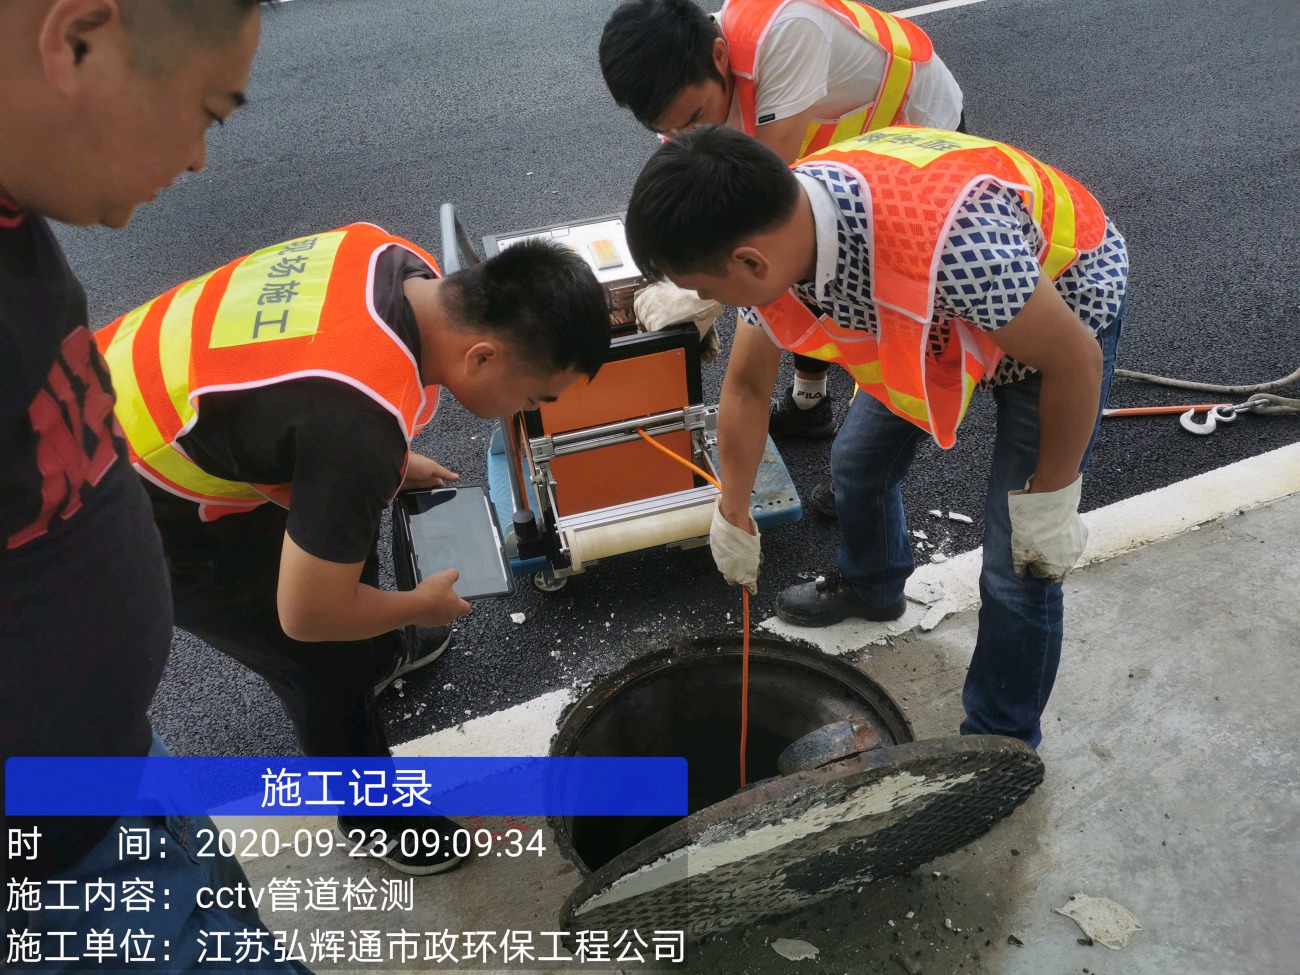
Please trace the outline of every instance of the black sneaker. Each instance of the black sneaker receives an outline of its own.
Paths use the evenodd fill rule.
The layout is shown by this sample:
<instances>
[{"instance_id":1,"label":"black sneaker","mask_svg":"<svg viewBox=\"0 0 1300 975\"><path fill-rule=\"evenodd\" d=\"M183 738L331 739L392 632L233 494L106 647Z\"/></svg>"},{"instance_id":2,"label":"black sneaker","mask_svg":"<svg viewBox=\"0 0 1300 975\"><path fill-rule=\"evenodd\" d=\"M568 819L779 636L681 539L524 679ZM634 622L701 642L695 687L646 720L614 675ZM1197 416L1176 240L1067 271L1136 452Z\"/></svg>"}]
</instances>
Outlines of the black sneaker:
<instances>
[{"instance_id":1,"label":"black sneaker","mask_svg":"<svg viewBox=\"0 0 1300 975\"><path fill-rule=\"evenodd\" d=\"M871 621L884 622L900 618L906 610L906 597L891 606L881 607L870 606L859 597L850 584L844 581L836 571L816 581L789 587L778 594L775 605L777 616L789 624L807 627L820 627L834 624L850 618L859 618Z\"/></svg>"},{"instance_id":2,"label":"black sneaker","mask_svg":"<svg viewBox=\"0 0 1300 975\"><path fill-rule=\"evenodd\" d=\"M809 495L809 504L817 513L827 518L838 520L837 503L831 479L826 479L817 484Z\"/></svg>"},{"instance_id":3,"label":"black sneaker","mask_svg":"<svg viewBox=\"0 0 1300 975\"><path fill-rule=\"evenodd\" d=\"M445 817L433 815L427 816L357 817L338 816L335 830L345 842L349 853L372 856L382 860L398 871L410 875L423 876L449 871L458 866L466 857L455 853L457 845L464 846L464 835L460 844L456 843L456 834L466 832L464 827Z\"/></svg>"},{"instance_id":4,"label":"black sneaker","mask_svg":"<svg viewBox=\"0 0 1300 975\"><path fill-rule=\"evenodd\" d=\"M449 646L452 636L452 628L448 625L434 628L410 626L403 629L401 639L403 650L395 660L391 672L374 686L373 692L376 697L397 679L436 660Z\"/></svg>"},{"instance_id":5,"label":"black sneaker","mask_svg":"<svg viewBox=\"0 0 1300 975\"><path fill-rule=\"evenodd\" d=\"M830 439L834 437L836 428L832 406L832 397L828 394L822 396L814 406L808 409L802 409L795 403L792 389L787 388L783 396L771 405L769 420L769 433L774 437L800 437L808 439Z\"/></svg>"}]
</instances>

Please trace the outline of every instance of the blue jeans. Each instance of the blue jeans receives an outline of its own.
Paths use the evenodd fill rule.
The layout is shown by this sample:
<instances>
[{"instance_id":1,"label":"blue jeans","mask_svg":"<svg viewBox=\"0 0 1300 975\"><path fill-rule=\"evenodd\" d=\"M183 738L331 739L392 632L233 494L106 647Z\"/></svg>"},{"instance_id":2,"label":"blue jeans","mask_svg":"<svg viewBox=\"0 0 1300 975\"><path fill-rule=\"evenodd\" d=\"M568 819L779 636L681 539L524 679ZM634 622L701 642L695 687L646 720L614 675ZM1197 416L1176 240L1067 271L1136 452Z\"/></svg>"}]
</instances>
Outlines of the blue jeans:
<instances>
[{"instance_id":1,"label":"blue jeans","mask_svg":"<svg viewBox=\"0 0 1300 975\"><path fill-rule=\"evenodd\" d=\"M995 734L1021 738L1036 747L1041 739L1040 719L1055 680L1062 643L1063 596L1061 583L1014 575L1007 493L1021 488L1036 469L1039 444L1039 398L1042 377L1035 373L1024 380L993 388L997 412L996 438L984 509L983 564L980 579L981 604L977 642L963 692L963 734ZM842 578L871 606L888 606L902 599L905 583L915 567L900 486L925 431L891 413L872 396L857 395L833 444L831 469L841 533L837 565ZM1112 378L1123 316L1123 307L1115 319L1098 336L1105 358L1100 403L1104 405ZM1101 419L1100 411L1080 469L1085 469Z\"/></svg>"},{"instance_id":2,"label":"blue jeans","mask_svg":"<svg viewBox=\"0 0 1300 975\"><path fill-rule=\"evenodd\" d=\"M236 859L215 853L216 844L198 836L198 830L215 828L208 817L125 816L116 821L102 840L80 861L40 885L42 911L7 912L6 919L9 929L37 934L43 960L13 963L14 971L167 973L192 971L210 973L241 972L310 973L297 962L275 962L273 953L256 961L246 948L243 960L238 962L238 931L266 931L255 909L199 908L195 902L201 888L229 888L250 883ZM153 903L147 911L128 911L121 900L111 909L100 899L87 909L87 884L103 882L96 890L114 888L118 898L126 888L139 889L138 881L152 882ZM131 829L133 838L147 837L149 859L118 856L121 829ZM125 939L138 949L143 943L137 932L152 934L150 961L123 960L122 944ZM93 942L104 946L111 931L113 953L100 962L77 956ZM170 754L156 734L149 755L162 756ZM11 946L0 946L0 969ZM205 844L215 856L195 856ZM201 943L207 946L207 960L200 962ZM268 934L259 942L270 950L272 943ZM73 909L51 909L62 900ZM213 932L227 933L219 940ZM229 962L214 960L228 956Z\"/></svg>"}]
</instances>

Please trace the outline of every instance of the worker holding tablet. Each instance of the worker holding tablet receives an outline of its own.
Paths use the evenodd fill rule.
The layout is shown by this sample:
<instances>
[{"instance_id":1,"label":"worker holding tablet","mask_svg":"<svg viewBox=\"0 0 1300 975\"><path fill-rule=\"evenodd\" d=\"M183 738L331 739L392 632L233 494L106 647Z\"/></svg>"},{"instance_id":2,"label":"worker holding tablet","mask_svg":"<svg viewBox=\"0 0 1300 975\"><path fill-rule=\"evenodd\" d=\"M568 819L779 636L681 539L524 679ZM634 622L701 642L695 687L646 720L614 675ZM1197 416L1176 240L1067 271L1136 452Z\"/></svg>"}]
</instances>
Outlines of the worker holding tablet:
<instances>
[{"instance_id":1,"label":"worker holding tablet","mask_svg":"<svg viewBox=\"0 0 1300 975\"><path fill-rule=\"evenodd\" d=\"M605 294L582 258L551 243L531 242L444 278L430 254L370 224L356 224L262 249L172 290L112 323L95 336L119 387L116 412L128 440L132 461L146 483L169 563L177 624L262 675L285 706L306 755L373 756L389 754L375 698L393 679L433 660L450 643L450 622L471 608L453 589L455 569L435 573L404 593L378 589L377 534L381 516L399 490L441 486L457 476L408 446L431 418L442 386L481 418L509 415L556 398L579 377L596 375L609 345ZM396 842L370 850L406 873L431 873L455 864L455 859L404 856ZM340 821L341 829L384 830L385 821ZM455 830L452 821L430 816L420 829Z\"/></svg>"}]
</instances>

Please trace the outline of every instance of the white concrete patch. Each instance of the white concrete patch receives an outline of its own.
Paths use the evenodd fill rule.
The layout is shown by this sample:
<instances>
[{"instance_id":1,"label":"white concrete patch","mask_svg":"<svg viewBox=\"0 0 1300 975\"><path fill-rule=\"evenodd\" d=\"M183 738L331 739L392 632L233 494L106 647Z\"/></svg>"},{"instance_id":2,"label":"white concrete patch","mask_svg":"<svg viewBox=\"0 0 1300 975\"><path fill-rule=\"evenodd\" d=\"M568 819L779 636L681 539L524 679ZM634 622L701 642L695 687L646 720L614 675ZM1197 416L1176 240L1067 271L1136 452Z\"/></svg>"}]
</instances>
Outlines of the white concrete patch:
<instances>
[{"instance_id":1,"label":"white concrete patch","mask_svg":"<svg viewBox=\"0 0 1300 975\"><path fill-rule=\"evenodd\" d=\"M762 855L842 822L881 814L954 787L972 779L975 773L932 779L901 772L865 787L847 801L815 806L790 819L758 828L739 836L726 829L720 830L716 836L704 835L701 842L676 850L664 857L616 880L609 888L584 903L575 913L579 915L600 907L653 891L666 884L701 876L740 860Z\"/></svg>"},{"instance_id":2,"label":"white concrete patch","mask_svg":"<svg viewBox=\"0 0 1300 975\"><path fill-rule=\"evenodd\" d=\"M451 756L458 757L492 757L547 756L563 709L575 698L572 690L565 689L548 693L519 705L465 722L461 725L436 732L395 746L392 750L395 755L427 757Z\"/></svg>"},{"instance_id":3,"label":"white concrete patch","mask_svg":"<svg viewBox=\"0 0 1300 975\"><path fill-rule=\"evenodd\" d=\"M782 637L813 643L826 653L839 655L884 642L887 638L918 629L929 631L949 615L963 611L978 604L978 579L982 557L982 547L950 558L941 563L929 563L919 566L908 581L905 591L908 601L906 612L899 620L885 623L851 620L824 628L794 627L773 616L761 623L760 627Z\"/></svg>"}]
</instances>

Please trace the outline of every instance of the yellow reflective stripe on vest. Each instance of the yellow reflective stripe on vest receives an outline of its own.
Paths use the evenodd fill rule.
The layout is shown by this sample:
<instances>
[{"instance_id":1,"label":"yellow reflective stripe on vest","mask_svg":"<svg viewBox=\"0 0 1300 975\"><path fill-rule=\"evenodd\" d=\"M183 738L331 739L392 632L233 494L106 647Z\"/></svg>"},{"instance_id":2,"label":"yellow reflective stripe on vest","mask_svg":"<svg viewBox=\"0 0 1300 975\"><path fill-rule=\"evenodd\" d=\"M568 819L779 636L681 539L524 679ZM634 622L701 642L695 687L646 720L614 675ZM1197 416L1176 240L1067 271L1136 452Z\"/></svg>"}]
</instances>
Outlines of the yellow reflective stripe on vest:
<instances>
[{"instance_id":1,"label":"yellow reflective stripe on vest","mask_svg":"<svg viewBox=\"0 0 1300 975\"><path fill-rule=\"evenodd\" d=\"M1035 222L1041 227L1042 223L1045 201L1044 189L1035 169L1024 154L1010 146L1002 145L996 145L1013 163L1021 174L1025 184L1031 188L1033 196L1032 205L1032 215Z\"/></svg>"},{"instance_id":2,"label":"yellow reflective stripe on vest","mask_svg":"<svg viewBox=\"0 0 1300 975\"><path fill-rule=\"evenodd\" d=\"M336 253L346 234L338 231L316 235L310 248L296 247L303 238L259 250L245 258L232 273L215 315L209 343L210 349L227 348L283 339L314 336L318 330Z\"/></svg>"},{"instance_id":3,"label":"yellow reflective stripe on vest","mask_svg":"<svg viewBox=\"0 0 1300 975\"><path fill-rule=\"evenodd\" d=\"M1048 250L1042 262L1043 269L1054 282L1077 258L1076 235L1076 217L1073 199L1067 187L1054 170L1049 167L1046 171L1053 187L1055 207Z\"/></svg>"},{"instance_id":4,"label":"yellow reflective stripe on vest","mask_svg":"<svg viewBox=\"0 0 1300 975\"><path fill-rule=\"evenodd\" d=\"M833 145L844 140L850 139L862 133L867 123L868 116L871 112L871 108L864 108L840 120L836 125L827 145ZM814 122L810 123L805 132L801 145L799 155L803 156L819 131L828 123Z\"/></svg>"},{"instance_id":5,"label":"yellow reflective stripe on vest","mask_svg":"<svg viewBox=\"0 0 1300 975\"><path fill-rule=\"evenodd\" d=\"M243 484L214 477L205 472L174 448L160 430L148 409L137 381L133 364L133 345L139 326L154 304L150 302L125 316L104 355L112 373L116 397L115 412L133 451L143 465L167 480L185 489L214 498L228 498L232 500L264 500L263 496Z\"/></svg>"},{"instance_id":6,"label":"yellow reflective stripe on vest","mask_svg":"<svg viewBox=\"0 0 1300 975\"><path fill-rule=\"evenodd\" d=\"M977 381L967 370L962 369L962 402L956 425L959 427L963 421L974 394L977 388Z\"/></svg>"},{"instance_id":7,"label":"yellow reflective stripe on vest","mask_svg":"<svg viewBox=\"0 0 1300 975\"><path fill-rule=\"evenodd\" d=\"M849 372L859 386L863 387L883 385L881 366L879 360L874 360L870 362L854 364L843 363L844 368Z\"/></svg>"},{"instance_id":8,"label":"yellow reflective stripe on vest","mask_svg":"<svg viewBox=\"0 0 1300 975\"><path fill-rule=\"evenodd\" d=\"M162 321L159 336L160 367L167 393L185 430L192 422L196 413L189 400L191 344L195 308L204 287L213 274L209 273L182 285L177 291Z\"/></svg>"},{"instance_id":9,"label":"yellow reflective stripe on vest","mask_svg":"<svg viewBox=\"0 0 1300 975\"><path fill-rule=\"evenodd\" d=\"M1036 170L1019 150L1000 144L999 149L1012 160L1033 191L1032 216L1047 238L1047 251L1041 262L1043 269L1051 280L1055 280L1075 259L1078 253L1075 245L1076 219L1073 199L1064 183L1052 168L1044 166L1043 170L1048 176L1053 191L1054 207L1052 226L1048 229L1043 223L1045 197L1044 188Z\"/></svg>"},{"instance_id":10,"label":"yellow reflective stripe on vest","mask_svg":"<svg viewBox=\"0 0 1300 975\"><path fill-rule=\"evenodd\" d=\"M898 391L892 388L885 387L890 401L898 412L919 422L924 429L930 429L930 415L925 400Z\"/></svg>"},{"instance_id":11,"label":"yellow reflective stripe on vest","mask_svg":"<svg viewBox=\"0 0 1300 975\"><path fill-rule=\"evenodd\" d=\"M832 361L839 352L838 344L829 342L811 351L801 349L798 354L811 358L815 358L825 361Z\"/></svg>"},{"instance_id":12,"label":"yellow reflective stripe on vest","mask_svg":"<svg viewBox=\"0 0 1300 975\"><path fill-rule=\"evenodd\" d=\"M139 455L143 448L155 447L162 439L145 404L135 376L132 353L135 336L142 321L154 303L152 301L126 314L103 355L111 373L115 395L115 413L133 449ZM151 431L155 436L155 440L144 443Z\"/></svg>"},{"instance_id":13,"label":"yellow reflective stripe on vest","mask_svg":"<svg viewBox=\"0 0 1300 975\"><path fill-rule=\"evenodd\" d=\"M891 125L900 112L906 97L913 69L912 52L909 40L905 32L893 17L882 12L882 18L889 33L888 37L880 37L873 17L860 5L851 2L846 4L852 13L861 31L883 46L889 55L887 72L873 112L874 116L882 121L877 127Z\"/></svg>"},{"instance_id":14,"label":"yellow reflective stripe on vest","mask_svg":"<svg viewBox=\"0 0 1300 975\"><path fill-rule=\"evenodd\" d=\"M861 5L854 2L845 2L860 32L883 47L887 55L887 70L876 103L859 110L839 120L826 144L831 146L863 134L873 122L876 129L893 124L905 101L914 67L911 60L912 50L906 33L889 14L881 14L889 32L889 37L882 38L871 15ZM811 122L804 135L799 154L803 156L819 131L828 123Z\"/></svg>"}]
</instances>

